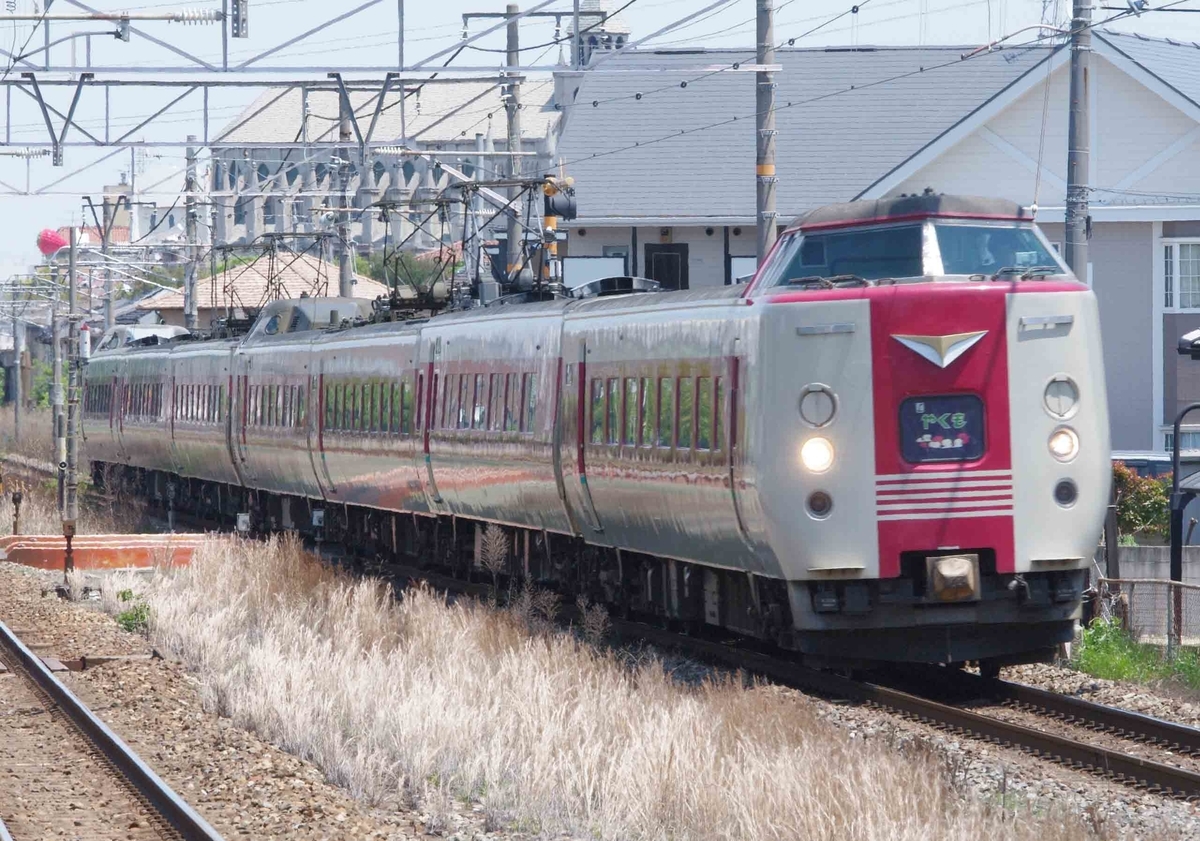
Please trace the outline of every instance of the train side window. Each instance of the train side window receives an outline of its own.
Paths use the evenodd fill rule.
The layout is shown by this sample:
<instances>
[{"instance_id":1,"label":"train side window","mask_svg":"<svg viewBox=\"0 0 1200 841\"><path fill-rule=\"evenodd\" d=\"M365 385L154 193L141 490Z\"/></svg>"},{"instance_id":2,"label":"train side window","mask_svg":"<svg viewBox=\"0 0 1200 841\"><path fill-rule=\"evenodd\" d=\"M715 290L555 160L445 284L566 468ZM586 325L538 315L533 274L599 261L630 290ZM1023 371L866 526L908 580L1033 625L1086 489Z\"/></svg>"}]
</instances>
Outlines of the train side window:
<instances>
[{"instance_id":1,"label":"train side window","mask_svg":"<svg viewBox=\"0 0 1200 841\"><path fill-rule=\"evenodd\" d=\"M473 412L472 393L473 377L469 374L465 374L460 377L459 388L459 397L457 423L457 429L466 429L470 427L471 416Z\"/></svg>"},{"instance_id":2,"label":"train side window","mask_svg":"<svg viewBox=\"0 0 1200 841\"><path fill-rule=\"evenodd\" d=\"M525 412L524 421L524 431L531 434L535 432L535 426L537 402L537 381L535 373L524 373L523 378L524 408Z\"/></svg>"},{"instance_id":3,"label":"train side window","mask_svg":"<svg viewBox=\"0 0 1200 841\"><path fill-rule=\"evenodd\" d=\"M641 381L641 405L640 409L641 419L641 430L640 445L644 447L652 447L655 443L655 425L656 417L654 409L652 379L643 377Z\"/></svg>"},{"instance_id":4,"label":"train side window","mask_svg":"<svg viewBox=\"0 0 1200 841\"><path fill-rule=\"evenodd\" d=\"M604 413L605 383L603 379L593 378L591 382L591 426L590 439L592 444L602 444L604 440Z\"/></svg>"},{"instance_id":5,"label":"train side window","mask_svg":"<svg viewBox=\"0 0 1200 841\"><path fill-rule=\"evenodd\" d=\"M292 386L280 386L281 402L281 411L278 418L278 426L287 427L291 425L292 403Z\"/></svg>"},{"instance_id":6,"label":"train side window","mask_svg":"<svg viewBox=\"0 0 1200 841\"><path fill-rule=\"evenodd\" d=\"M324 383L324 390L323 423L325 429L333 429L335 425L334 420L334 387L332 383Z\"/></svg>"},{"instance_id":7,"label":"train side window","mask_svg":"<svg viewBox=\"0 0 1200 841\"><path fill-rule=\"evenodd\" d=\"M369 382L364 385L365 405L362 430L366 432L378 432L379 426L379 415L378 382Z\"/></svg>"},{"instance_id":8,"label":"train side window","mask_svg":"<svg viewBox=\"0 0 1200 841\"><path fill-rule=\"evenodd\" d=\"M521 382L518 374L512 373L506 375L506 398L503 430L510 432L516 432L519 426L521 393L520 388Z\"/></svg>"},{"instance_id":9,"label":"train side window","mask_svg":"<svg viewBox=\"0 0 1200 841\"><path fill-rule=\"evenodd\" d=\"M659 385L659 409L658 442L659 447L669 448L673 446L675 427L675 378L660 378Z\"/></svg>"},{"instance_id":10,"label":"train side window","mask_svg":"<svg viewBox=\"0 0 1200 841\"><path fill-rule=\"evenodd\" d=\"M695 413L695 380L690 377L680 378L679 387L678 429L677 448L688 449L694 447Z\"/></svg>"},{"instance_id":11,"label":"train side window","mask_svg":"<svg viewBox=\"0 0 1200 841\"><path fill-rule=\"evenodd\" d=\"M400 382L386 382L382 385L384 397L384 410L381 422L381 430L388 433L394 434L399 431L399 424L400 407L399 403L404 383Z\"/></svg>"},{"instance_id":12,"label":"train side window","mask_svg":"<svg viewBox=\"0 0 1200 841\"><path fill-rule=\"evenodd\" d=\"M713 449L717 451L723 450L724 432L724 398L723 381L722 377L716 377L715 385Z\"/></svg>"},{"instance_id":13,"label":"train side window","mask_svg":"<svg viewBox=\"0 0 1200 841\"><path fill-rule=\"evenodd\" d=\"M387 432L390 414L390 389L386 383L376 381L371 387L373 398L373 407L371 421L373 432Z\"/></svg>"},{"instance_id":14,"label":"train side window","mask_svg":"<svg viewBox=\"0 0 1200 841\"><path fill-rule=\"evenodd\" d=\"M415 418L415 424L416 428L423 428L424 419L422 417L422 409L424 405L424 395L425 375L422 373L416 377L416 384L415 405L416 409ZM436 384L437 380L435 374L434 381L434 389L436 394Z\"/></svg>"},{"instance_id":15,"label":"train side window","mask_svg":"<svg viewBox=\"0 0 1200 841\"><path fill-rule=\"evenodd\" d=\"M264 426L271 427L278 425L278 402L280 398L279 389L278 385L267 385L267 390L265 410Z\"/></svg>"},{"instance_id":16,"label":"train side window","mask_svg":"<svg viewBox=\"0 0 1200 841\"><path fill-rule=\"evenodd\" d=\"M442 426L448 429L457 428L459 385L458 381L461 375L454 374L447 376L444 385L443 408L444 416Z\"/></svg>"},{"instance_id":17,"label":"train side window","mask_svg":"<svg viewBox=\"0 0 1200 841\"><path fill-rule=\"evenodd\" d=\"M440 424L435 421L434 426L448 429L456 426L456 411L458 390L457 379L458 375L451 374L445 377L442 384L441 397L441 420ZM439 393L435 386L434 395L436 400ZM437 412L435 409L435 417Z\"/></svg>"},{"instance_id":18,"label":"train side window","mask_svg":"<svg viewBox=\"0 0 1200 841\"><path fill-rule=\"evenodd\" d=\"M607 429L607 444L620 444L621 430L621 403L622 393L619 378L609 378L608 383L608 405L606 431Z\"/></svg>"},{"instance_id":19,"label":"train side window","mask_svg":"<svg viewBox=\"0 0 1200 841\"><path fill-rule=\"evenodd\" d=\"M637 378L625 378L625 403L624 444L628 446L637 446L639 426L638 414L639 410L638 388L639 384Z\"/></svg>"},{"instance_id":20,"label":"train side window","mask_svg":"<svg viewBox=\"0 0 1200 841\"><path fill-rule=\"evenodd\" d=\"M331 406L327 411L327 427L332 430L340 429L341 425L342 412L341 408L343 400L342 385L336 382L332 387L333 389L330 402Z\"/></svg>"},{"instance_id":21,"label":"train side window","mask_svg":"<svg viewBox=\"0 0 1200 841\"><path fill-rule=\"evenodd\" d=\"M477 430L484 429L486 424L487 401L486 388L487 377L483 374L476 374L474 378L473 408L471 422L471 428Z\"/></svg>"},{"instance_id":22,"label":"train side window","mask_svg":"<svg viewBox=\"0 0 1200 841\"><path fill-rule=\"evenodd\" d=\"M306 389L303 385L295 386L296 392L295 402L297 415L297 426L302 427L306 426L307 416Z\"/></svg>"},{"instance_id":23,"label":"train side window","mask_svg":"<svg viewBox=\"0 0 1200 841\"><path fill-rule=\"evenodd\" d=\"M410 434L412 430L411 422L413 403L413 389L407 380L401 380L398 387L399 392L395 409L396 415L396 431L402 434Z\"/></svg>"},{"instance_id":24,"label":"train side window","mask_svg":"<svg viewBox=\"0 0 1200 841\"><path fill-rule=\"evenodd\" d=\"M697 393L696 397L697 409L697 438L696 449L701 450L712 450L713 427L712 379L708 377L699 377L697 381Z\"/></svg>"},{"instance_id":25,"label":"train side window","mask_svg":"<svg viewBox=\"0 0 1200 841\"><path fill-rule=\"evenodd\" d=\"M488 425L490 431L499 431L503 429L503 418L505 403L505 378L503 374L493 373L490 377L490 391Z\"/></svg>"}]
</instances>

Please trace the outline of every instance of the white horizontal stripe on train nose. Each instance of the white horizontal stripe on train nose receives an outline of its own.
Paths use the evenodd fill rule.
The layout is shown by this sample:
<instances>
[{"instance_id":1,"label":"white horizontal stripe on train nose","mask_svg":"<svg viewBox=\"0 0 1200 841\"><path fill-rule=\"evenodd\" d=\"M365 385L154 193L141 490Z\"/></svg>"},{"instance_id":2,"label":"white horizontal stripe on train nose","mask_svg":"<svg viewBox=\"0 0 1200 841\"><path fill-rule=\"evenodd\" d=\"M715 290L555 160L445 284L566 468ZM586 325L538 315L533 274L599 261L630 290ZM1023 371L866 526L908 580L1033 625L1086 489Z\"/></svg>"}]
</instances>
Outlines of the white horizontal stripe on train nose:
<instances>
[{"instance_id":1,"label":"white horizontal stripe on train nose","mask_svg":"<svg viewBox=\"0 0 1200 841\"><path fill-rule=\"evenodd\" d=\"M1012 518L1013 514L1013 508L1004 508L966 511L952 511L933 513L903 513L883 514L877 515L877 520L881 522L888 521L912 521L971 518L998 517Z\"/></svg>"},{"instance_id":2,"label":"white horizontal stripe on train nose","mask_svg":"<svg viewBox=\"0 0 1200 841\"><path fill-rule=\"evenodd\" d=\"M877 504L877 511L912 511L961 510L983 508L995 508L1012 505L1012 498L1002 498L979 500L966 500L950 502L928 502L889 504Z\"/></svg>"},{"instance_id":3,"label":"white horizontal stripe on train nose","mask_svg":"<svg viewBox=\"0 0 1200 841\"><path fill-rule=\"evenodd\" d=\"M877 475L876 480L881 483L900 482L929 481L964 478L982 479L987 478L1012 478L1012 469L1006 470L955 470L914 473Z\"/></svg>"},{"instance_id":4,"label":"white horizontal stripe on train nose","mask_svg":"<svg viewBox=\"0 0 1200 841\"><path fill-rule=\"evenodd\" d=\"M877 485L877 494L893 493L898 494L905 494L932 490L977 489L989 489L1002 490L1011 492L1013 488L1013 481L980 480L976 481L940 482L919 483L898 485Z\"/></svg>"},{"instance_id":5,"label":"white horizontal stripe on train nose","mask_svg":"<svg viewBox=\"0 0 1200 841\"><path fill-rule=\"evenodd\" d=\"M895 493L877 492L877 502L895 502L909 500L929 500L942 499L950 501L971 498L997 498L1012 499L1012 487L989 490L935 491L924 493L909 492Z\"/></svg>"}]
</instances>

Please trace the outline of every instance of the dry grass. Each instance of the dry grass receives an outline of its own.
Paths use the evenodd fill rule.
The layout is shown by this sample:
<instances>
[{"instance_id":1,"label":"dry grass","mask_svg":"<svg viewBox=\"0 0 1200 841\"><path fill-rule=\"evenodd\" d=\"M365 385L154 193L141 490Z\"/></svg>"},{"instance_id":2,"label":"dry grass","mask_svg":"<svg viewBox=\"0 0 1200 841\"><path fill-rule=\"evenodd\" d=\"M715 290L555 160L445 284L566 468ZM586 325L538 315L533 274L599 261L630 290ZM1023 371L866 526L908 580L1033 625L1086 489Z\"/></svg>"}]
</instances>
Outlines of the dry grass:
<instances>
[{"instance_id":1,"label":"dry grass","mask_svg":"<svg viewBox=\"0 0 1200 841\"><path fill-rule=\"evenodd\" d=\"M15 424L13 406L0 407L0 451L6 454L14 454L52 464L57 462L56 449L53 434L53 417L50 409L31 409L23 412L21 424L21 440L17 443L15 435Z\"/></svg>"},{"instance_id":2,"label":"dry grass","mask_svg":"<svg viewBox=\"0 0 1200 841\"><path fill-rule=\"evenodd\" d=\"M13 475L5 475L5 491L0 497L0 535L12 534L14 510L11 493L19 489L23 494L19 526L20 534L62 534L62 521L57 505L57 492L53 480L32 481ZM144 531L144 505L134 500L116 500L89 497L81 502L77 534L132 534Z\"/></svg>"},{"instance_id":3,"label":"dry grass","mask_svg":"<svg viewBox=\"0 0 1200 841\"><path fill-rule=\"evenodd\" d=\"M566 633L530 633L526 619L463 600L451 605L423 588L393 599L385 583L349 578L322 566L292 541L250 542L216 538L205 545L189 569L146 580L112 582L111 589L133 587L152 605L150 632L157 647L176 654L193 669L212 708L321 767L329 777L370 802L417 802L436 819L452 797L481 802L493 826L514 826L539 835L564 832L593 838L662 839L1080 839L1094 836L1073 821L1008 811L962 798L933 756L903 754L883 744L862 742L823 722L788 693L725 682L686 687L672 680L658 661L633 668ZM526 613L544 615L555 605L528 593Z\"/></svg>"}]
</instances>

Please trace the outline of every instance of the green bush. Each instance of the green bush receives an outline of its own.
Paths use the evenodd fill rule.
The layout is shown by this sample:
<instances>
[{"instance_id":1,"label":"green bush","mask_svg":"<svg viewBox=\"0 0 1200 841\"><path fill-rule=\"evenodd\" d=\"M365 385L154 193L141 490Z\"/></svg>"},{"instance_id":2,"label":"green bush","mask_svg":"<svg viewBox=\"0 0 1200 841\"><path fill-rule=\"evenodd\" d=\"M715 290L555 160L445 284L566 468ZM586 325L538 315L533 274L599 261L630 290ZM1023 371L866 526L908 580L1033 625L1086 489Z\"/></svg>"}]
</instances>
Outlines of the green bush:
<instances>
[{"instance_id":1,"label":"green bush","mask_svg":"<svg viewBox=\"0 0 1200 841\"><path fill-rule=\"evenodd\" d=\"M1179 682L1194 689L1200 689L1200 652L1194 649L1182 649L1169 660L1158 647L1136 643L1117 621L1097 619L1082 631L1080 644L1075 649L1074 666L1081 671L1104 679L1146 683L1170 680Z\"/></svg>"},{"instance_id":2,"label":"green bush","mask_svg":"<svg viewBox=\"0 0 1200 841\"><path fill-rule=\"evenodd\" d=\"M1118 531L1123 536L1144 533L1166 537L1169 530L1169 495L1172 476L1142 477L1119 461L1113 464L1113 484L1116 501Z\"/></svg>"}]
</instances>

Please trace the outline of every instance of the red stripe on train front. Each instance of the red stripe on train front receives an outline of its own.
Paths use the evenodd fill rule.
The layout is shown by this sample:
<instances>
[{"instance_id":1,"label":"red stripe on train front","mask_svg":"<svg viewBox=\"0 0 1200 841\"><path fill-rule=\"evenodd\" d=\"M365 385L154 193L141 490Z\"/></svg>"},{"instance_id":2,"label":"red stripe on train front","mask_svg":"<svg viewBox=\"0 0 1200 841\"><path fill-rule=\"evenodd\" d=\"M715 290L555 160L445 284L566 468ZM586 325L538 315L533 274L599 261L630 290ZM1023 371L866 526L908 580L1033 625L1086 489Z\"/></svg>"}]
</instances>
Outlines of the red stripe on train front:
<instances>
[{"instance_id":1,"label":"red stripe on train front","mask_svg":"<svg viewBox=\"0 0 1200 841\"><path fill-rule=\"evenodd\" d=\"M876 503L881 577L898 576L902 552L931 552L953 548L994 549L998 572L1014 570L1013 492L1006 336L1006 297L1010 283L987 284L917 284L870 290L875 428ZM899 409L906 398L972 394L983 400L986 453L976 461L911 464L903 456ZM986 331L980 341L943 369L897 341L893 336L940 336Z\"/></svg>"}]
</instances>

